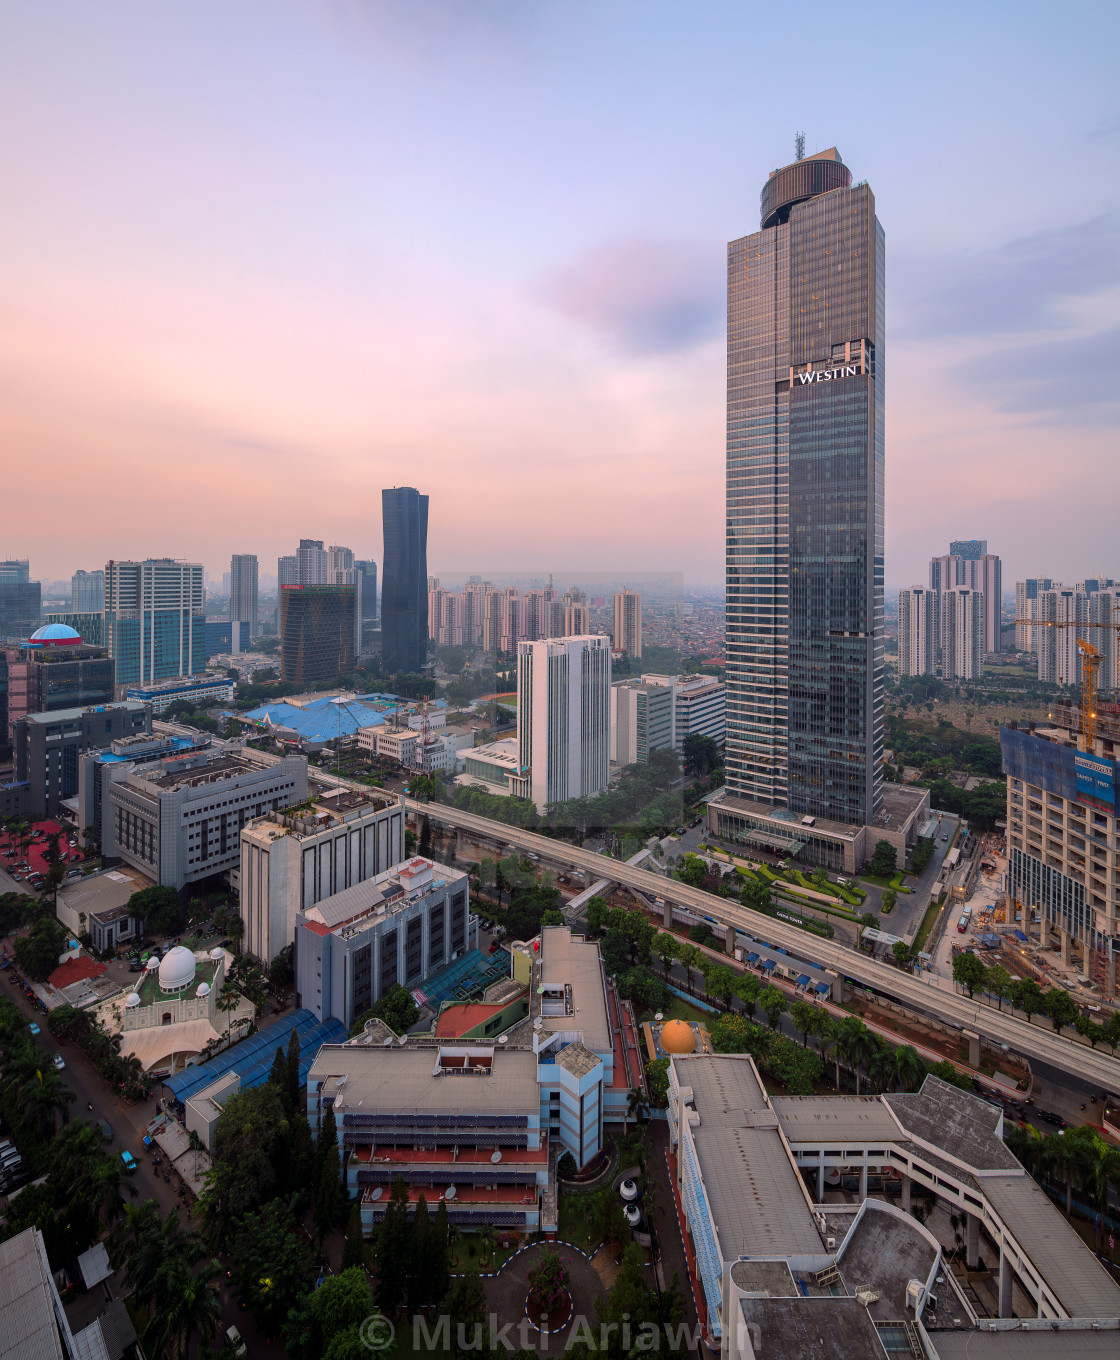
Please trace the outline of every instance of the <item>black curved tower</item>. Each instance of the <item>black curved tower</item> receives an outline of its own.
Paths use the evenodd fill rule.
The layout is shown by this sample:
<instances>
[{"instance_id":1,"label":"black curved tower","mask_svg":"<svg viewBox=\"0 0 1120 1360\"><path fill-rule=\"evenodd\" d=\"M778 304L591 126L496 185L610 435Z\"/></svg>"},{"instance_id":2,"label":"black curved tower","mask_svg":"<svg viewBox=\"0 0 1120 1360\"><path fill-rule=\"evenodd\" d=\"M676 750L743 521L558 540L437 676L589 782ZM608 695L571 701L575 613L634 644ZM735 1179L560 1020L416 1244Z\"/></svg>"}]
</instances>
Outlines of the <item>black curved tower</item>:
<instances>
[{"instance_id":1,"label":"black curved tower","mask_svg":"<svg viewBox=\"0 0 1120 1360\"><path fill-rule=\"evenodd\" d=\"M427 537L428 495L421 495L414 487L383 489L382 640L382 670L385 675L420 673L426 660L428 636L426 541Z\"/></svg>"}]
</instances>

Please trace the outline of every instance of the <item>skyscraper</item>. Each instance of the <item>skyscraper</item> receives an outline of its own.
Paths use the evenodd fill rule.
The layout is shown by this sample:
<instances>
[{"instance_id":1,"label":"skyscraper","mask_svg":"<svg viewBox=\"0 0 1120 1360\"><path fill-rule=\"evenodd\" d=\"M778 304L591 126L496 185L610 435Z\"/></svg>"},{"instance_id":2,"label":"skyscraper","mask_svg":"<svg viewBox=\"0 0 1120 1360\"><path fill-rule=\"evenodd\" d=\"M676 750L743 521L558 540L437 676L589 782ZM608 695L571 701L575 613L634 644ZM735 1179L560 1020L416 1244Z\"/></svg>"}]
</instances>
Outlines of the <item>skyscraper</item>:
<instances>
[{"instance_id":1,"label":"skyscraper","mask_svg":"<svg viewBox=\"0 0 1120 1360\"><path fill-rule=\"evenodd\" d=\"M728 252L727 623L727 792L736 800L847 824L872 825L882 806L884 358L884 236L867 183L852 185L850 172L834 148L772 172L761 194L761 230L730 243Z\"/></svg>"},{"instance_id":2,"label":"skyscraper","mask_svg":"<svg viewBox=\"0 0 1120 1360\"><path fill-rule=\"evenodd\" d=\"M949 551L950 555L959 557L966 561L979 560L988 554L987 540L976 540L959 540L950 542Z\"/></svg>"},{"instance_id":3,"label":"skyscraper","mask_svg":"<svg viewBox=\"0 0 1120 1360\"><path fill-rule=\"evenodd\" d=\"M1035 603L1041 593L1051 590L1057 584L1052 578L1036 577L1017 582L1015 587L1016 605L1015 620L1028 620L1034 617ZM1017 623L1015 629L1015 648L1020 651L1036 651L1036 630L1027 623Z\"/></svg>"},{"instance_id":4,"label":"skyscraper","mask_svg":"<svg viewBox=\"0 0 1120 1360\"><path fill-rule=\"evenodd\" d=\"M258 632L258 560L255 554L236 554L231 557L230 586L230 617L234 622L245 621L250 624L250 637L256 637Z\"/></svg>"},{"instance_id":5,"label":"skyscraper","mask_svg":"<svg viewBox=\"0 0 1120 1360\"><path fill-rule=\"evenodd\" d=\"M641 595L628 589L614 595L614 634L613 641L615 650L625 651L632 659L640 659L642 655L642 600Z\"/></svg>"},{"instance_id":6,"label":"skyscraper","mask_svg":"<svg viewBox=\"0 0 1120 1360\"><path fill-rule=\"evenodd\" d=\"M963 585L983 595L983 617L982 652L1000 652L1002 644L1002 585L1001 560L998 555L987 553L987 540L952 541L949 554L931 559L929 570L929 588L938 593ZM935 640L935 647L940 645L939 635ZM941 613L938 609L938 628Z\"/></svg>"},{"instance_id":7,"label":"skyscraper","mask_svg":"<svg viewBox=\"0 0 1120 1360\"><path fill-rule=\"evenodd\" d=\"M301 539L297 553L298 582L304 585L316 585L327 584L328 556L322 540Z\"/></svg>"},{"instance_id":8,"label":"skyscraper","mask_svg":"<svg viewBox=\"0 0 1120 1360\"><path fill-rule=\"evenodd\" d=\"M104 607L105 585L105 576L103 570L92 571L78 570L73 574L71 582L71 611L75 613L101 613Z\"/></svg>"},{"instance_id":9,"label":"skyscraper","mask_svg":"<svg viewBox=\"0 0 1120 1360\"><path fill-rule=\"evenodd\" d=\"M355 653L356 588L352 585L297 585L282 586L280 593L281 679L301 684L334 681L353 668Z\"/></svg>"},{"instance_id":10,"label":"skyscraper","mask_svg":"<svg viewBox=\"0 0 1120 1360\"><path fill-rule=\"evenodd\" d=\"M609 777L611 660L609 639L599 635L518 643L518 742L520 775L516 791L531 798L541 812L550 804L574 798L592 797L607 787Z\"/></svg>"},{"instance_id":11,"label":"skyscraper","mask_svg":"<svg viewBox=\"0 0 1120 1360\"><path fill-rule=\"evenodd\" d=\"M944 680L970 680L979 678L982 673L984 622L984 596L969 586L959 585L941 592L939 599L941 613L940 632L940 663L941 675Z\"/></svg>"},{"instance_id":12,"label":"skyscraper","mask_svg":"<svg viewBox=\"0 0 1120 1360\"><path fill-rule=\"evenodd\" d=\"M936 655L934 640L937 632L935 613L939 605L939 596L933 591L921 586L900 590L898 610L898 647L900 676L934 674Z\"/></svg>"},{"instance_id":13,"label":"skyscraper","mask_svg":"<svg viewBox=\"0 0 1120 1360\"><path fill-rule=\"evenodd\" d=\"M277 584L278 588L288 585L299 584L299 563L297 555L286 555L278 558Z\"/></svg>"},{"instance_id":14,"label":"skyscraper","mask_svg":"<svg viewBox=\"0 0 1120 1360\"><path fill-rule=\"evenodd\" d=\"M30 580L29 562L23 558L0 561L0 640L9 639L14 642L22 642L39 627L41 616L41 583Z\"/></svg>"},{"instance_id":15,"label":"skyscraper","mask_svg":"<svg viewBox=\"0 0 1120 1360\"><path fill-rule=\"evenodd\" d=\"M160 680L200 674L207 668L202 564L166 559L144 560L110 560L105 567L104 639L116 668L116 684L150 684Z\"/></svg>"},{"instance_id":16,"label":"skyscraper","mask_svg":"<svg viewBox=\"0 0 1120 1360\"><path fill-rule=\"evenodd\" d=\"M386 674L420 673L426 661L428 630L427 607L427 541L428 497L409 487L382 490L383 523L382 642L382 667Z\"/></svg>"}]
</instances>

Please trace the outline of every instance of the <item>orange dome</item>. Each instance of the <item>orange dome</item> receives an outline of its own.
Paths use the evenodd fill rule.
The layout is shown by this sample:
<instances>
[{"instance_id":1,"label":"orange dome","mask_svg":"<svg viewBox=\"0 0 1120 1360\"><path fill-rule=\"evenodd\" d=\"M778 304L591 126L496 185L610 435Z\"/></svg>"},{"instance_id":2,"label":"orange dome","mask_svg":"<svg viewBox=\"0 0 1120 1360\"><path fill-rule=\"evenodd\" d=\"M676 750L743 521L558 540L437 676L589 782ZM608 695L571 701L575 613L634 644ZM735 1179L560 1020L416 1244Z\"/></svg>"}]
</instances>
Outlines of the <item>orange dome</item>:
<instances>
[{"instance_id":1,"label":"orange dome","mask_svg":"<svg viewBox=\"0 0 1120 1360\"><path fill-rule=\"evenodd\" d=\"M694 1032L688 1023L679 1019L667 1021L662 1027L658 1037L661 1048L667 1055L685 1055L695 1053L696 1044Z\"/></svg>"}]
</instances>

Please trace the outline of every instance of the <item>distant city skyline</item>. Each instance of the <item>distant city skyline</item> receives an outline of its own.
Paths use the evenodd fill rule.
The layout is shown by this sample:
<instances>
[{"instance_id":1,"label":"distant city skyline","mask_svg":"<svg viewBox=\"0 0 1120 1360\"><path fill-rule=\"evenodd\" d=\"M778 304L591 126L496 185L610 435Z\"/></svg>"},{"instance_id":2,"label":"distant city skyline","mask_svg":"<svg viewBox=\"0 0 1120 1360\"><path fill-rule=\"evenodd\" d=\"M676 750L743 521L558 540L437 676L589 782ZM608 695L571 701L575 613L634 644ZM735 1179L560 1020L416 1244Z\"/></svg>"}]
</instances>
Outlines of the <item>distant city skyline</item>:
<instances>
[{"instance_id":1,"label":"distant city skyline","mask_svg":"<svg viewBox=\"0 0 1120 1360\"><path fill-rule=\"evenodd\" d=\"M910 586L943 543L973 535L999 543L1007 578L1106 570L1116 492L1113 301L1120 260L1113 168L1119 139L1111 55L1116 9L1089 1L1076 25L1056 25L1043 7L942 6L935 26L917 9L831 30L829 44L801 49L795 103L782 64L749 59L788 42L788 15L730 4L500 5L290 3L146 10L113 0L94 9L63 0L55 7L9 6L0 21L0 75L18 142L6 147L0 434L11 456L5 494L30 512L9 523L4 553L31 557L40 580L98 567L122 548L109 527L129 521L128 552L201 561L220 574L235 550L270 563L308 532L381 561L374 506L381 487L421 479L432 495L430 572L472 561L486 533L490 567L590 559L617 571L671 568L700 586L722 580L724 244L754 216L758 187L805 127L809 153L835 144L888 204L891 465L886 485L886 586ZM835 70L874 80L876 118L836 104ZM1059 457L1064 490L1057 511L1051 486ZM1071 425L1077 458L1060 453Z\"/></svg>"}]
</instances>

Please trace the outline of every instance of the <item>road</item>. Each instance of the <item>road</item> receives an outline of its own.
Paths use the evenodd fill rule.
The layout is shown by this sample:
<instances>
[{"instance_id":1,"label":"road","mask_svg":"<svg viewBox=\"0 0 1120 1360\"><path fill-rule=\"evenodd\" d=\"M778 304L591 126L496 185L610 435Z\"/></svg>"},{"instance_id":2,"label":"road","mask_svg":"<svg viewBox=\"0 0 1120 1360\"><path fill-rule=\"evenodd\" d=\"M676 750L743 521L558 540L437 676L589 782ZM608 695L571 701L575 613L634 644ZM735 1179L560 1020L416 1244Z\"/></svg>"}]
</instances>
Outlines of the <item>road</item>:
<instances>
[{"instance_id":1,"label":"road","mask_svg":"<svg viewBox=\"0 0 1120 1360\"><path fill-rule=\"evenodd\" d=\"M915 976L828 940L814 938L808 948L813 958L838 973L921 1012L1003 1044L1034 1061L1044 1062L1093 1084L1096 1090L1120 1093L1120 1061L1107 1054L1092 1051L1086 1042L1047 1032L1007 1013L994 1012L943 985L928 974ZM774 918L762 916L736 903L617 860L607 860L576 847L441 804L423 804L405 798L406 808L451 828L511 846L549 861L609 877L614 881L681 906L694 913L751 933L764 929L767 937L802 958L808 950L804 933Z\"/></svg>"}]
</instances>

